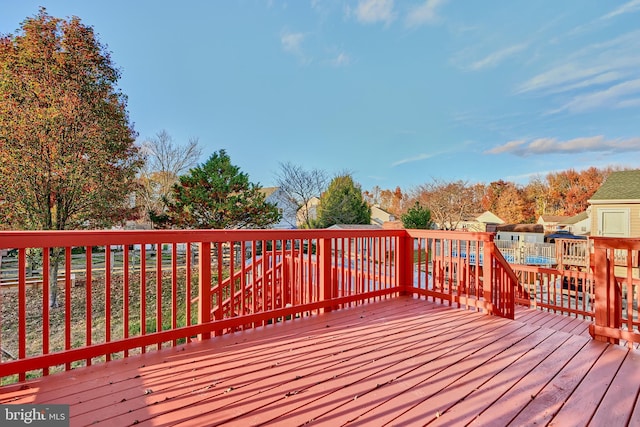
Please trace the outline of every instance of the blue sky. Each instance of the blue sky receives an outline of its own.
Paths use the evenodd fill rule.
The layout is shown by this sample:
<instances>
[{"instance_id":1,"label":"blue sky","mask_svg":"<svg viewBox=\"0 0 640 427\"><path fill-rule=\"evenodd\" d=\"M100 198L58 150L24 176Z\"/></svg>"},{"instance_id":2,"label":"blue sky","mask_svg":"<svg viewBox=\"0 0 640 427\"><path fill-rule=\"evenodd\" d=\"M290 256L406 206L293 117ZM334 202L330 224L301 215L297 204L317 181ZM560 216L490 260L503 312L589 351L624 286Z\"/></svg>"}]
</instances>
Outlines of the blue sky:
<instances>
[{"instance_id":1,"label":"blue sky","mask_svg":"<svg viewBox=\"0 0 640 427\"><path fill-rule=\"evenodd\" d=\"M127 94L130 117L142 141L164 129L179 143L197 136L204 151L202 162L216 150L226 149L233 162L263 187L272 185L281 161L324 170L331 174L348 170L367 191L375 186L408 190L435 179L489 183L501 179L526 184L531 178L555 171L609 166L640 168L640 0L603 1L599 0L427 0L352 0L124 1L0 0L0 33L15 33L24 18L35 15L41 5L56 17L77 16L97 32L123 74L118 86Z\"/></svg>"}]
</instances>

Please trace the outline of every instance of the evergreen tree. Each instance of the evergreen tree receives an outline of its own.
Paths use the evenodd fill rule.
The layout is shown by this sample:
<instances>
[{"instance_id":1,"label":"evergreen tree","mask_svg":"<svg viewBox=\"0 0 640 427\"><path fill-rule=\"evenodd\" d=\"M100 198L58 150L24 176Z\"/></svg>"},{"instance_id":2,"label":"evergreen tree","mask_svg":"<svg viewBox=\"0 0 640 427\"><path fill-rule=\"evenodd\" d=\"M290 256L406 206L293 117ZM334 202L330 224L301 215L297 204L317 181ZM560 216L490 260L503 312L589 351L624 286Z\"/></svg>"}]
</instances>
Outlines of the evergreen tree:
<instances>
[{"instance_id":1,"label":"evergreen tree","mask_svg":"<svg viewBox=\"0 0 640 427\"><path fill-rule=\"evenodd\" d=\"M314 224L316 228L326 228L336 224L370 224L371 218L371 209L364 200L359 186L355 184L351 176L347 174L335 177L331 182L327 190L320 198L320 205L318 211L318 216Z\"/></svg>"},{"instance_id":2,"label":"evergreen tree","mask_svg":"<svg viewBox=\"0 0 640 427\"><path fill-rule=\"evenodd\" d=\"M410 229L430 229L433 224L431 220L431 214L430 210L422 206L416 201L413 207L409 208L407 212L401 216L401 220L405 228Z\"/></svg>"},{"instance_id":3,"label":"evergreen tree","mask_svg":"<svg viewBox=\"0 0 640 427\"><path fill-rule=\"evenodd\" d=\"M264 228L279 221L282 215L274 204L267 203L259 185L250 182L247 174L240 172L240 168L232 164L230 158L224 150L217 151L203 164L190 170L188 174L180 177L179 182L173 186L173 200L167 200L169 222L173 225L184 228L205 228L222 229L245 228Z\"/></svg>"}]
</instances>

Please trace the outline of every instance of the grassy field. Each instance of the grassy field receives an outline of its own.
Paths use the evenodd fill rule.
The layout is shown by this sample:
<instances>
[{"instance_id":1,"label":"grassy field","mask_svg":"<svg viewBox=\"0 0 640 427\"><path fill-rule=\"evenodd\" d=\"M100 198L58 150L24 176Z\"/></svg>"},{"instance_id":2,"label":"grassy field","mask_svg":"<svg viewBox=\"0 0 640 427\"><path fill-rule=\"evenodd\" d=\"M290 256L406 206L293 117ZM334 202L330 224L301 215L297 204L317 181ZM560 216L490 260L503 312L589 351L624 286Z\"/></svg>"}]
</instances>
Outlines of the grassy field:
<instances>
[{"instance_id":1,"label":"grassy field","mask_svg":"<svg viewBox=\"0 0 640 427\"><path fill-rule=\"evenodd\" d=\"M129 321L128 330L129 336L139 335L143 321L147 332L156 331L156 274L153 272L146 275L146 291L144 296L146 303L146 318L141 320L140 305L142 298L140 294L140 273L130 273L128 295L124 291L124 283L122 274L113 274L110 287L111 308L108 313L105 304L107 294L104 276L94 276L91 287L91 296L92 304L90 316L92 320L91 343L103 343L106 336L105 318L110 317L110 340L116 340L124 337L125 314L123 308L126 297L129 304L128 317ZM2 361L10 360L18 355L18 296L17 287L2 289L0 296L0 344L3 350ZM28 356L42 354L43 342L42 329L43 298L41 285L27 288L26 323L27 336L26 343L26 352ZM80 278L69 288L71 300L69 310L71 318L71 348L84 346L87 342L86 322L87 314L87 282ZM49 330L49 344L50 352L65 350L65 317L68 310L65 306L66 292L64 285L59 285L58 306L50 309ZM172 328L172 303L171 272L164 272L162 283L162 330ZM186 288L184 271L177 278L177 326L186 326ZM194 275L190 284L192 298L197 295L197 275ZM192 304L191 311L192 323L196 322L197 304ZM2 384L14 382L16 378L4 378ZM29 377L40 376L42 372L30 372ZM123 357L123 354L112 354L112 359ZM83 366L85 361L76 362L74 366ZM61 366L51 370L60 370L65 367Z\"/></svg>"}]
</instances>

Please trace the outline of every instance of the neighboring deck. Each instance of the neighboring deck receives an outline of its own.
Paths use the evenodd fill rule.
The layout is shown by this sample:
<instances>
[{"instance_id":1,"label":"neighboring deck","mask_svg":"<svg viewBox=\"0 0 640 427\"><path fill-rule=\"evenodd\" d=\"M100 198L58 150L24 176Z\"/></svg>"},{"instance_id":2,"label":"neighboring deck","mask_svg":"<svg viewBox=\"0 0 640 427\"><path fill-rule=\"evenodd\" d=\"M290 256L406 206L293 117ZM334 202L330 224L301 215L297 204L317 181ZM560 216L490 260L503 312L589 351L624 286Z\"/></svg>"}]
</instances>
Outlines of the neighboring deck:
<instances>
[{"instance_id":1,"label":"neighboring deck","mask_svg":"<svg viewBox=\"0 0 640 427\"><path fill-rule=\"evenodd\" d=\"M0 389L0 403L65 403L71 405L71 425L105 424L110 426L141 425L300 425L308 423L336 426L352 423L356 425L530 425L640 425L640 406L636 405L640 384L640 355L637 351L595 341L585 335L584 322L550 316L529 310L519 310L516 321L455 309L422 300L400 297L155 352L51 376L38 381L28 382L25 390Z\"/></svg>"}]
</instances>

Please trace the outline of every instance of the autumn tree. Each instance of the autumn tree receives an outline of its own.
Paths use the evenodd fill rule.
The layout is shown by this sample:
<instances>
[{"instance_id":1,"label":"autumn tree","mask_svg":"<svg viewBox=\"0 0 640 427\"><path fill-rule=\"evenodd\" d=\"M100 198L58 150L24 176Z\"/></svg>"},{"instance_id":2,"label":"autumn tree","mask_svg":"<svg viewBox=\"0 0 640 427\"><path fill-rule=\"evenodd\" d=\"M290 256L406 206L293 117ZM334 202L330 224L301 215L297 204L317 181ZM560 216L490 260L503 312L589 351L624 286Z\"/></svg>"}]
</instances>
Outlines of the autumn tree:
<instances>
[{"instance_id":1,"label":"autumn tree","mask_svg":"<svg viewBox=\"0 0 640 427\"><path fill-rule=\"evenodd\" d=\"M546 181L541 176L536 176L530 180L530 182L524 187L525 197L527 201L524 214L527 223L535 223L539 217L547 212L547 208L549 204L549 187Z\"/></svg>"},{"instance_id":2,"label":"autumn tree","mask_svg":"<svg viewBox=\"0 0 640 427\"><path fill-rule=\"evenodd\" d=\"M412 201L417 201L423 206L427 207L431 212L431 217L440 229L449 230L453 230L457 229L459 223L471 214L476 213L481 209L480 200L477 200L477 196L475 188L464 181L445 182L435 179L430 183L424 184L416 188L413 192Z\"/></svg>"},{"instance_id":3,"label":"autumn tree","mask_svg":"<svg viewBox=\"0 0 640 427\"><path fill-rule=\"evenodd\" d=\"M336 224L370 224L371 220L371 209L363 198L360 186L356 184L350 174L342 174L334 177L327 189L321 197L318 209L318 216L314 224L314 228L326 228Z\"/></svg>"},{"instance_id":4,"label":"autumn tree","mask_svg":"<svg viewBox=\"0 0 640 427\"><path fill-rule=\"evenodd\" d=\"M386 189L382 189L378 186L374 186L371 191L363 191L363 198L370 206L377 205L382 209L398 217L400 216L404 208L403 203L405 201L406 197L401 188L398 185L394 190Z\"/></svg>"},{"instance_id":5,"label":"autumn tree","mask_svg":"<svg viewBox=\"0 0 640 427\"><path fill-rule=\"evenodd\" d=\"M527 201L523 190L514 183L500 180L491 183L488 185L482 201L483 208L490 211L508 223L521 223L525 222L525 214Z\"/></svg>"},{"instance_id":6,"label":"autumn tree","mask_svg":"<svg viewBox=\"0 0 640 427\"><path fill-rule=\"evenodd\" d=\"M597 190L609 174L611 169L599 170L593 167L579 172L573 169L555 173L551 173L547 175L547 180L549 188L551 212L546 213L561 215L572 216L584 211L588 206L588 200Z\"/></svg>"},{"instance_id":7,"label":"autumn tree","mask_svg":"<svg viewBox=\"0 0 640 427\"><path fill-rule=\"evenodd\" d=\"M179 177L179 182L173 186L172 201L167 201L168 213L171 223L177 227L207 229L264 228L279 221L282 216L274 204L267 203L259 185L250 182L247 174L241 172L238 166L233 165L225 150L218 151L214 152L206 162L190 170L188 174Z\"/></svg>"},{"instance_id":8,"label":"autumn tree","mask_svg":"<svg viewBox=\"0 0 640 427\"><path fill-rule=\"evenodd\" d=\"M140 152L134 144L136 135L126 112L126 97L116 86L120 73L112 62L108 51L98 40L92 28L83 24L77 16L67 20L51 17L43 7L36 16L25 19L17 33L0 37L0 175L2 198L0 205L0 225L5 228L59 230L81 228L105 227L124 220L133 213L129 197L136 187L135 177L142 163ZM50 304L56 306L58 258L60 251L53 251Z\"/></svg>"},{"instance_id":9,"label":"autumn tree","mask_svg":"<svg viewBox=\"0 0 640 427\"><path fill-rule=\"evenodd\" d=\"M199 146L197 138L192 138L184 145L176 144L166 130L161 130L156 136L145 141L142 145L142 151L145 156L145 164L141 171L139 178L140 184L136 202L141 208L143 217L155 226L162 226L168 221L166 201L171 201L173 185L177 183L180 175L185 173L199 162L202 151Z\"/></svg>"},{"instance_id":10,"label":"autumn tree","mask_svg":"<svg viewBox=\"0 0 640 427\"><path fill-rule=\"evenodd\" d=\"M310 205L311 198L320 197L327 187L328 177L325 171L318 169L307 170L298 165L287 162L285 163L280 163L280 168L276 175L276 182L280 190L281 197L283 198L281 206L284 206L283 211L283 217L293 223L289 224L294 227L299 225L304 228L311 228L314 218L313 211Z\"/></svg>"}]
</instances>

